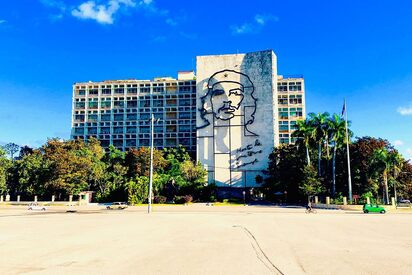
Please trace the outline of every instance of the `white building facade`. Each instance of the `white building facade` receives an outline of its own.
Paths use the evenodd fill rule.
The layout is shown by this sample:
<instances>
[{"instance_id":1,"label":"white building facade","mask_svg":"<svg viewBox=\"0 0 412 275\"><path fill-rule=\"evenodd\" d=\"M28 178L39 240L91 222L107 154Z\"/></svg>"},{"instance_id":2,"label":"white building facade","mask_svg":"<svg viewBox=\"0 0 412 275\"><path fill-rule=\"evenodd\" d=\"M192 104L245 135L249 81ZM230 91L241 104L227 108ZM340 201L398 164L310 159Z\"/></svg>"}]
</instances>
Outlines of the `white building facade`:
<instances>
[{"instance_id":1,"label":"white building facade","mask_svg":"<svg viewBox=\"0 0 412 275\"><path fill-rule=\"evenodd\" d=\"M213 183L220 187L232 187L243 188L259 186L255 179L257 175L263 176L263 170L267 169L268 156L279 142L278 137L274 131L278 129L277 120L278 105L277 90L277 68L276 55L270 50L244 54L201 56L197 57L197 113L196 117L197 133L197 158L204 166L208 173L208 182Z\"/></svg>"}]
</instances>

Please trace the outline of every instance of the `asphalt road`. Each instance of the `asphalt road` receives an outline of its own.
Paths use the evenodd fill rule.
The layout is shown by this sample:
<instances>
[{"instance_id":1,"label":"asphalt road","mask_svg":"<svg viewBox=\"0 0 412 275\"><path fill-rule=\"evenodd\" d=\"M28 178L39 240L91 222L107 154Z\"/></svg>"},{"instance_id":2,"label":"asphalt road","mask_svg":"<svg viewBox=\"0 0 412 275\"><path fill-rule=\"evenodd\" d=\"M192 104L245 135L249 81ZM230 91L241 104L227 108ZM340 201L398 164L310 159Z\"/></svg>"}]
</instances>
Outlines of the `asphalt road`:
<instances>
[{"instance_id":1,"label":"asphalt road","mask_svg":"<svg viewBox=\"0 0 412 275\"><path fill-rule=\"evenodd\" d=\"M412 213L367 214L330 210L319 211L315 214L305 214L303 209L248 206L194 206L155 206L153 214L147 215L145 207L132 207L126 210L106 210L98 207L78 208L76 213L67 213L65 207L50 208L45 212L31 212L22 207L0 207L0 274L202 274L412 274Z\"/></svg>"}]
</instances>

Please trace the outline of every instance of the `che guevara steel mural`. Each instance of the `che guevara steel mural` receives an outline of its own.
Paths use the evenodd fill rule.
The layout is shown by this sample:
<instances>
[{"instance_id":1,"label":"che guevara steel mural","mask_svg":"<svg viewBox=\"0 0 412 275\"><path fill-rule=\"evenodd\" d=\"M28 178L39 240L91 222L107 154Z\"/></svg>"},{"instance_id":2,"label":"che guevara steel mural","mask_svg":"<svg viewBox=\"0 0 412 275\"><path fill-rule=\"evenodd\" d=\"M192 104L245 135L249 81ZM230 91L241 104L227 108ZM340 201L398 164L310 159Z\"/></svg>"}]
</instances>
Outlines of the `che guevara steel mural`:
<instances>
[{"instance_id":1,"label":"che guevara steel mural","mask_svg":"<svg viewBox=\"0 0 412 275\"><path fill-rule=\"evenodd\" d=\"M257 99L254 95L255 91L255 87L249 76L243 73L227 69L215 73L208 78L206 95L200 97L201 105L198 112L203 123L196 128L201 129L209 126L218 127L242 127L242 136L233 138L242 138L248 142L239 147L233 148L229 144L229 149L231 154L230 169L239 169L248 166L252 166L259 161L256 155L262 154L262 145L258 134L254 132L251 128L255 121L255 117L257 106ZM223 126L219 126L219 122L223 122ZM231 136L228 140L232 140Z\"/></svg>"}]
</instances>

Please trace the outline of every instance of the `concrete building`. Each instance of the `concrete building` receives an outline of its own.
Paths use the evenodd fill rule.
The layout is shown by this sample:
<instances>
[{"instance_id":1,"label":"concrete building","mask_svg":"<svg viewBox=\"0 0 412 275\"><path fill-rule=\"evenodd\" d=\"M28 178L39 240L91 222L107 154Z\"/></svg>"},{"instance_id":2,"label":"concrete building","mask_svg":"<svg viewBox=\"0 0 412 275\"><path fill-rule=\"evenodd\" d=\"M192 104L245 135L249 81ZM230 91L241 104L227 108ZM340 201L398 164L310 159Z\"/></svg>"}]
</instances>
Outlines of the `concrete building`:
<instances>
[{"instance_id":1,"label":"concrete building","mask_svg":"<svg viewBox=\"0 0 412 275\"><path fill-rule=\"evenodd\" d=\"M305 91L304 81L303 76L285 76L279 75L277 84L278 112L277 119L278 117L278 128L276 129L275 136L278 135L280 144L294 143L297 139L291 136L296 129L297 125L296 122L306 118Z\"/></svg>"},{"instance_id":2,"label":"concrete building","mask_svg":"<svg viewBox=\"0 0 412 275\"><path fill-rule=\"evenodd\" d=\"M267 168L268 157L278 140L278 135L274 134L277 127L277 108L278 104L277 91L277 67L276 56L271 50L245 54L220 55L204 56L197 57L197 141L197 153L198 159L208 171L209 183L213 182L219 187L236 187L241 188L257 186L255 178L258 174L263 175L262 171Z\"/></svg>"},{"instance_id":3,"label":"concrete building","mask_svg":"<svg viewBox=\"0 0 412 275\"><path fill-rule=\"evenodd\" d=\"M154 144L157 149L182 145L203 164L208 173L208 182L217 184L221 188L228 187L240 190L259 186L255 179L257 175L263 175L263 170L267 168L268 157L274 147L280 144L296 142L291 136L296 127L296 121L305 118L305 92L303 76L280 76L277 72L277 57L271 50L241 54L197 56L197 77L193 71L181 71L176 79L170 77L156 78L152 80L111 80L99 82L74 83L73 87L72 138L79 138L86 141L92 137L98 138L105 149L111 144L123 151L133 147L146 147L150 145L150 118L152 111L156 120L154 128Z\"/></svg>"},{"instance_id":4,"label":"concrete building","mask_svg":"<svg viewBox=\"0 0 412 275\"><path fill-rule=\"evenodd\" d=\"M196 91L196 82L193 71L178 72L178 80L170 77L156 78L152 81L146 80L111 80L99 82L74 83L73 88L72 131L71 135L73 139L82 139L86 141L92 137L99 139L102 146L106 148L111 144L121 150L126 150L133 147L146 147L150 145L150 116L152 111L156 120L154 130L154 144L156 148L175 147L181 144L194 154L196 147L196 115L195 111Z\"/></svg>"}]
</instances>

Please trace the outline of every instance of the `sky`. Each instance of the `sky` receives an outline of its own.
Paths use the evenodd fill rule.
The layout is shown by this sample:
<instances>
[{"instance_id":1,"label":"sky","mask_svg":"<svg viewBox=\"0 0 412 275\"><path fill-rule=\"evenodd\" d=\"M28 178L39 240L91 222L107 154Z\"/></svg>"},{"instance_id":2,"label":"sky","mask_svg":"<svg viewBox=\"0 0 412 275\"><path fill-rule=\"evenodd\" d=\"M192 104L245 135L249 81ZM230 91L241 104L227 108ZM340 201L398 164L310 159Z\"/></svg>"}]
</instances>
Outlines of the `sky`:
<instances>
[{"instance_id":1,"label":"sky","mask_svg":"<svg viewBox=\"0 0 412 275\"><path fill-rule=\"evenodd\" d=\"M149 79L159 76L176 76L178 70L194 70L196 55L242 53L272 49L278 57L278 74L303 74L305 79L307 112L321 112L340 113L345 97L351 128L356 136L371 136L388 139L408 159L412 159L412 23L412 2L399 0L293 1L261 0L232 2L217 0L202 1L132 0L0 0L0 145L10 142L37 147L43 144L48 138L57 137L68 139L70 135L72 86L74 82L132 78Z\"/></svg>"}]
</instances>

